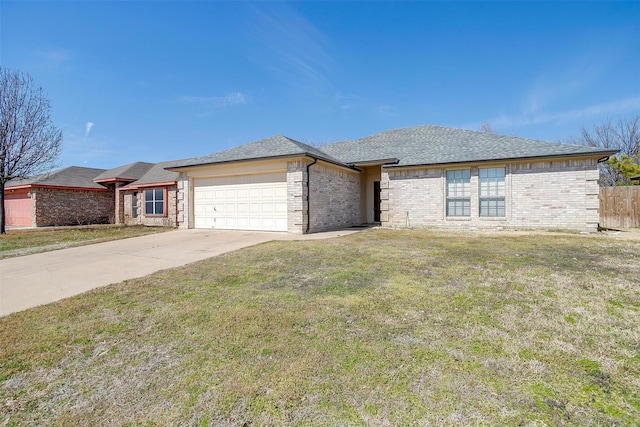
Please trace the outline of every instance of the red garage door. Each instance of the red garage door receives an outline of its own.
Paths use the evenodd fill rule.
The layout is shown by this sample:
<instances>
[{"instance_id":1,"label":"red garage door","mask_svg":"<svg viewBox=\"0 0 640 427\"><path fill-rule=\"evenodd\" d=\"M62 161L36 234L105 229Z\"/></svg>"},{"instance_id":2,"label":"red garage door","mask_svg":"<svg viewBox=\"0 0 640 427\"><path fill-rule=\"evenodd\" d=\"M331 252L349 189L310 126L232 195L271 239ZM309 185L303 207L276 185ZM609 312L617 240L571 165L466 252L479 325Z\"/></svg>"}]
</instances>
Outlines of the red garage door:
<instances>
[{"instance_id":1,"label":"red garage door","mask_svg":"<svg viewBox=\"0 0 640 427\"><path fill-rule=\"evenodd\" d=\"M7 226L31 226L31 199L25 194L5 194L5 222Z\"/></svg>"}]
</instances>

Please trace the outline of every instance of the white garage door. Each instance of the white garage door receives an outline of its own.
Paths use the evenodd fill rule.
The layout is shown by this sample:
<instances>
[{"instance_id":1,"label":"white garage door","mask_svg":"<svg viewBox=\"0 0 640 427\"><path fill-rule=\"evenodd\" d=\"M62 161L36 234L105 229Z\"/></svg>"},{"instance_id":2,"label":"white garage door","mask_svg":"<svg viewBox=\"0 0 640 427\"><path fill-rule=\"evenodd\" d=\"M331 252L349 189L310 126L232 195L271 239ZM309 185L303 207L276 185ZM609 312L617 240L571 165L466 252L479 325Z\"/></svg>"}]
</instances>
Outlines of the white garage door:
<instances>
[{"instance_id":1,"label":"white garage door","mask_svg":"<svg viewBox=\"0 0 640 427\"><path fill-rule=\"evenodd\" d=\"M286 172L265 174L199 179L194 180L194 212L195 228L206 228L271 231L287 231L287 195Z\"/></svg>"}]
</instances>

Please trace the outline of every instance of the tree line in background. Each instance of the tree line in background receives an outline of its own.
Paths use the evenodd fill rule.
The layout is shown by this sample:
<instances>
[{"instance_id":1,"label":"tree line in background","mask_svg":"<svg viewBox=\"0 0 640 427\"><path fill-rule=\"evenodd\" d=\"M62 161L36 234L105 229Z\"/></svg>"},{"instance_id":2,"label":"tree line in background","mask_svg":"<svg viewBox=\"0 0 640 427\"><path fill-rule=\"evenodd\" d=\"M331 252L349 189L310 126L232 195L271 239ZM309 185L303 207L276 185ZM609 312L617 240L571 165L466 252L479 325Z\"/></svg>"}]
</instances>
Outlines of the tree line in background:
<instances>
[{"instance_id":1,"label":"tree line in background","mask_svg":"<svg viewBox=\"0 0 640 427\"><path fill-rule=\"evenodd\" d=\"M600 186L634 185L632 178L640 175L640 114L636 114L629 117L621 118L614 122L608 120L602 124L596 125L591 128L582 127L579 135L569 138L567 142L595 147L619 150L618 154L600 164ZM636 184L640 182L635 180Z\"/></svg>"}]
</instances>

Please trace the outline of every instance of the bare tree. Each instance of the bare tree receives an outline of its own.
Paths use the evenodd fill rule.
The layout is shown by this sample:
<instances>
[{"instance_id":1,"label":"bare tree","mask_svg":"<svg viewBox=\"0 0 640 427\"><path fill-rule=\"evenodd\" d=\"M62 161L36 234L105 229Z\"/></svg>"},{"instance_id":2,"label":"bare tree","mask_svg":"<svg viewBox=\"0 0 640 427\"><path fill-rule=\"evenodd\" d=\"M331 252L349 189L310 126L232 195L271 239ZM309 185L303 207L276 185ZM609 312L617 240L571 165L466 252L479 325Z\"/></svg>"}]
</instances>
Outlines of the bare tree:
<instances>
[{"instance_id":1,"label":"bare tree","mask_svg":"<svg viewBox=\"0 0 640 427\"><path fill-rule=\"evenodd\" d=\"M480 125L479 130L480 132L489 133L495 133L493 130L493 129L489 123L487 122L482 122Z\"/></svg>"},{"instance_id":2,"label":"bare tree","mask_svg":"<svg viewBox=\"0 0 640 427\"><path fill-rule=\"evenodd\" d=\"M42 88L36 85L31 77L25 73L0 67L0 234L5 234L5 204L4 191L5 185L9 180L29 177L46 171L52 168L62 149L63 132L54 126L50 116L50 103Z\"/></svg>"},{"instance_id":3,"label":"bare tree","mask_svg":"<svg viewBox=\"0 0 640 427\"><path fill-rule=\"evenodd\" d=\"M640 164L640 114L636 114L629 117L621 118L615 123L609 120L600 125L596 125L591 129L582 127L578 136L571 137L566 141L570 143L610 149L619 150L618 157L625 158L636 164ZM601 177L600 182L601 186L614 186L617 184L629 184L628 179L615 164L619 163L615 161L611 161L600 164Z\"/></svg>"}]
</instances>

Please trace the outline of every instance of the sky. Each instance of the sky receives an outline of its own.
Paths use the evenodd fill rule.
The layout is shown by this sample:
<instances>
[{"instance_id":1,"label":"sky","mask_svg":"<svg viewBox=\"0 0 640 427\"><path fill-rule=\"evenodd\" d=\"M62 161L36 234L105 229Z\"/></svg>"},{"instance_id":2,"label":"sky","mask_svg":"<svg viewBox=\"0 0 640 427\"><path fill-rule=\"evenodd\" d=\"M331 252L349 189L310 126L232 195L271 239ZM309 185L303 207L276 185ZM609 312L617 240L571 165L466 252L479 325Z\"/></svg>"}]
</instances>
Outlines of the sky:
<instances>
[{"instance_id":1,"label":"sky","mask_svg":"<svg viewBox=\"0 0 640 427\"><path fill-rule=\"evenodd\" d=\"M321 2L118 1L0 1L0 65L27 73L45 90L51 102L53 123L65 132L59 167L75 165L107 169L137 161L158 162L201 156L275 135L283 135L313 145L356 139L390 129L430 124L477 130L485 123L496 133L557 142L578 134L580 129L640 113L640 1L505 1Z\"/></svg>"}]
</instances>

